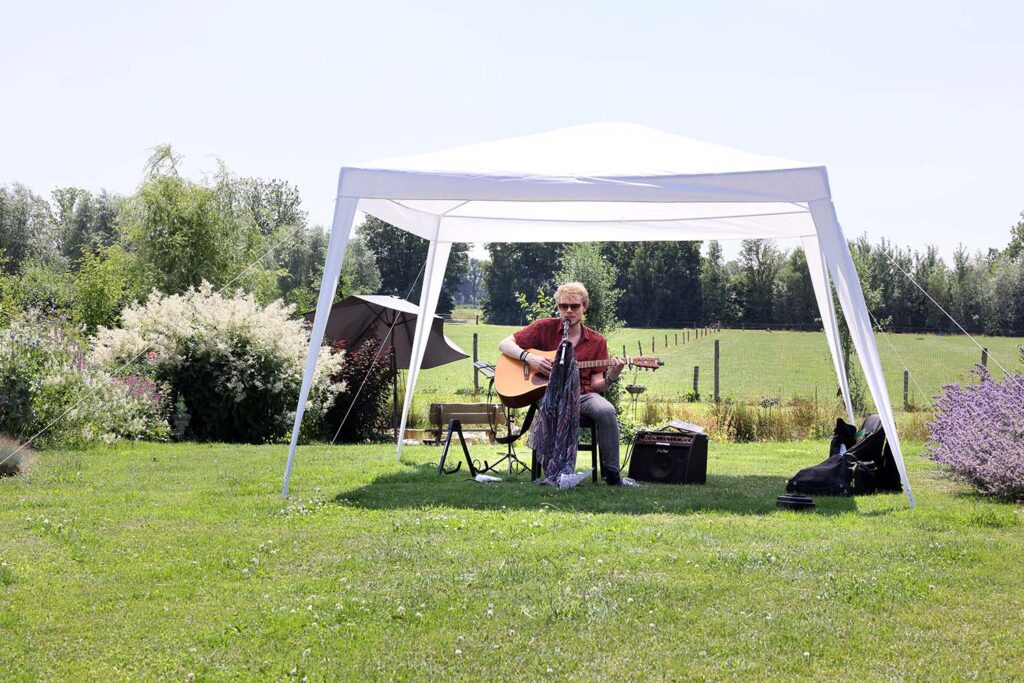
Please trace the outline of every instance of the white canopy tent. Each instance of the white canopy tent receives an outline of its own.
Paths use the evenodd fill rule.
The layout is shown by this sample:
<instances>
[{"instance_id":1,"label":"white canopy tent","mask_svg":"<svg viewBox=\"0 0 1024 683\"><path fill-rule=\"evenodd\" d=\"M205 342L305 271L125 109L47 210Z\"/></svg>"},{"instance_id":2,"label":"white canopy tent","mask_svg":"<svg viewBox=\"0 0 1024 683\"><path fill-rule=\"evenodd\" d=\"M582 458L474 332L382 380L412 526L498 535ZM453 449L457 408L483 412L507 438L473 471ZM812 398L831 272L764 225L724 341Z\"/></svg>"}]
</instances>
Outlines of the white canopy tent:
<instances>
[{"instance_id":1,"label":"white canopy tent","mask_svg":"<svg viewBox=\"0 0 1024 683\"><path fill-rule=\"evenodd\" d=\"M826 169L819 165L760 156L667 134L642 125L601 123L341 168L328 251L285 474L284 493L288 490L298 436L318 352L357 210L366 212L429 241L416 331L399 434L403 434L425 347L427 324L435 312L452 242L522 242L667 241L796 237L802 240L823 325L850 421L854 420L845 370L842 363L832 289L834 285L873 399L890 442L910 504L914 504L880 362L859 280L833 207Z\"/></svg>"}]
</instances>

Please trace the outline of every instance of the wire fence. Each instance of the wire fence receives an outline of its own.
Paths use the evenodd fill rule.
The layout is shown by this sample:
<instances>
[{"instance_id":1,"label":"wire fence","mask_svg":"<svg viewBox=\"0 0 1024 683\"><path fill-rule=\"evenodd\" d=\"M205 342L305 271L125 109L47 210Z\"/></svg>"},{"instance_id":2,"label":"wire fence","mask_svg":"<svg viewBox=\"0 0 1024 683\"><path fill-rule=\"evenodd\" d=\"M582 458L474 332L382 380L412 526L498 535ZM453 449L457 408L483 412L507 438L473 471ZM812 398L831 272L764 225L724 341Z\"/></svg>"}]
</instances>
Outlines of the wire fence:
<instances>
[{"instance_id":1,"label":"wire fence","mask_svg":"<svg viewBox=\"0 0 1024 683\"><path fill-rule=\"evenodd\" d=\"M613 355L657 357L665 363L657 372L626 370L621 381L639 391L639 400L677 402L710 401L716 398L771 405L785 404L795 399L829 400L837 394L838 384L824 333L760 326L755 329L716 329L690 326L671 329L623 329L608 335L609 349ZM945 384L978 382L977 367L984 366L997 379L1003 376L998 364L1015 373L1024 371L1019 348L1024 342L1020 337L975 337L986 349L980 350L966 335L922 332L876 333L875 337L891 402L896 409L916 410L930 406ZM445 332L471 358L423 372L416 393L442 400L487 392L487 381L474 372L473 359L496 362L498 341L518 328L477 324L472 321L446 325ZM851 381L871 401L855 356L851 360Z\"/></svg>"}]
</instances>

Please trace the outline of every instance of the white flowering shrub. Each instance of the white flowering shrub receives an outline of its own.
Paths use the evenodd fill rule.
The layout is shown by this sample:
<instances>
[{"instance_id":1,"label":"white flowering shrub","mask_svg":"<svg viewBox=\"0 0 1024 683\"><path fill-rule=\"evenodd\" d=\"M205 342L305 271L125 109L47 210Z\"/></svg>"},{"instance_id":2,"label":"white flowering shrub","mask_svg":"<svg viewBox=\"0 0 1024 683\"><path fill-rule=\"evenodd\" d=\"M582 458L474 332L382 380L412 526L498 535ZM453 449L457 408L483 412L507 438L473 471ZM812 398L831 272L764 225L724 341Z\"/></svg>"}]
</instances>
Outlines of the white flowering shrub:
<instances>
[{"instance_id":1,"label":"white flowering shrub","mask_svg":"<svg viewBox=\"0 0 1024 683\"><path fill-rule=\"evenodd\" d=\"M0 332L0 430L23 439L35 437L34 444L41 446L82 446L100 442L110 443L123 438L157 440L169 436L164 397L158 386L144 378L131 375L117 379L97 368L86 367L81 346L66 334L61 320L51 319L30 310L19 316Z\"/></svg>"},{"instance_id":2,"label":"white flowering shrub","mask_svg":"<svg viewBox=\"0 0 1024 683\"><path fill-rule=\"evenodd\" d=\"M145 303L130 306L122 312L120 329L99 329L88 357L89 365L110 371L142 364L159 380L171 386L171 404L185 407L190 418L186 435L199 440L258 443L283 440L290 432L310 338L302 322L290 318L293 308L278 301L262 307L248 294L224 296L205 283L180 295L162 295L154 291ZM319 433L322 417L344 385L333 381L344 361L344 354L332 354L326 346L321 351L306 408L303 433L307 436Z\"/></svg>"}]
</instances>

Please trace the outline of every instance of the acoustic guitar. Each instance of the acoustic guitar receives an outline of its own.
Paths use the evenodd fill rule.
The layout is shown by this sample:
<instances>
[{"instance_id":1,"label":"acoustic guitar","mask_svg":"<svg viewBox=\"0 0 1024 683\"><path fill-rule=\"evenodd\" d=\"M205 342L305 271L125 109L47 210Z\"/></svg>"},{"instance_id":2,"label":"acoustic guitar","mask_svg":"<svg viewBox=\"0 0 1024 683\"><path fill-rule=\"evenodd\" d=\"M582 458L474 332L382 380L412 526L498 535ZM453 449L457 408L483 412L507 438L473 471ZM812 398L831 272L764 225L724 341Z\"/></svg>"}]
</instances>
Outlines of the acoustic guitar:
<instances>
[{"instance_id":1,"label":"acoustic guitar","mask_svg":"<svg viewBox=\"0 0 1024 683\"><path fill-rule=\"evenodd\" d=\"M527 406L540 399L545 393L549 377L538 372L526 363L501 354L496 365L494 383L495 390L504 404L512 409ZM626 359L626 367L656 370L665 364L662 360L650 357L635 357ZM611 360L578 361L579 368L611 367L615 362ZM554 361L556 351L543 351L528 349L530 355L546 357Z\"/></svg>"}]
</instances>

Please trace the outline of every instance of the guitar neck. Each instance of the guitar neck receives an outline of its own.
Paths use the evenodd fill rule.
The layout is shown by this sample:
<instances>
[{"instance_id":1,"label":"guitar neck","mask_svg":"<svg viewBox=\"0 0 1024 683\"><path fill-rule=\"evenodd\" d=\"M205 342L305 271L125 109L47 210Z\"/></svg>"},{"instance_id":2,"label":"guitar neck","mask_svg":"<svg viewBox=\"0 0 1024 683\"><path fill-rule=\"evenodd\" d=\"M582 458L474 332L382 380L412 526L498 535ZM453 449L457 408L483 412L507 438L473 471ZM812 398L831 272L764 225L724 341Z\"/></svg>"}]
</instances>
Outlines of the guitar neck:
<instances>
[{"instance_id":1,"label":"guitar neck","mask_svg":"<svg viewBox=\"0 0 1024 683\"><path fill-rule=\"evenodd\" d=\"M614 364L614 360L610 359L606 360L583 361L577 363L580 368L609 367ZM629 358L626 365L630 365L634 364L635 359Z\"/></svg>"}]
</instances>

